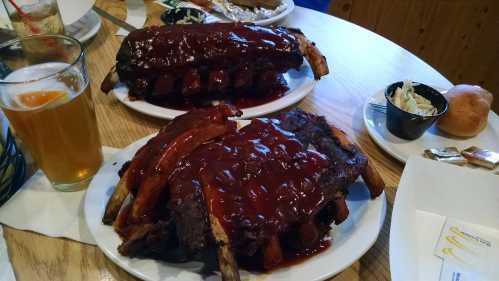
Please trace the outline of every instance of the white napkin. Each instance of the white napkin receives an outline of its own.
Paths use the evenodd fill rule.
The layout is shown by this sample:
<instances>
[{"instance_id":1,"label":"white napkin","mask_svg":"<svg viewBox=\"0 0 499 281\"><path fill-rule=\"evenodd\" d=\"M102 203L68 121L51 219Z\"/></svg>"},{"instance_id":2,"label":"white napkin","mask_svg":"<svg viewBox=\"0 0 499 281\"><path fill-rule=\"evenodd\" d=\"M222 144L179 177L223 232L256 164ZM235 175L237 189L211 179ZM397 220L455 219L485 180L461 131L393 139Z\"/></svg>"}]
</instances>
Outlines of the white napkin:
<instances>
[{"instance_id":1,"label":"white napkin","mask_svg":"<svg viewBox=\"0 0 499 281\"><path fill-rule=\"evenodd\" d=\"M4 239L2 227L0 225L0 281L14 281L16 280L10 261L8 256L7 247Z\"/></svg>"},{"instance_id":2,"label":"white napkin","mask_svg":"<svg viewBox=\"0 0 499 281\"><path fill-rule=\"evenodd\" d=\"M89 231L85 221L83 208L84 204L85 190L73 192L63 192L57 191L50 185L49 181L39 169L23 186L15 195L0 208L0 223L4 224L17 229L33 231L45 235L53 237L63 237L89 244L96 245L95 241ZM103 147L104 160L109 159L118 149L107 147Z\"/></svg>"},{"instance_id":3,"label":"white napkin","mask_svg":"<svg viewBox=\"0 0 499 281\"><path fill-rule=\"evenodd\" d=\"M126 0L127 10L127 16L125 21L136 28L142 28L147 18L146 13L146 8L143 0ZM115 34L119 36L125 36L130 32L122 28L121 28Z\"/></svg>"}]
</instances>

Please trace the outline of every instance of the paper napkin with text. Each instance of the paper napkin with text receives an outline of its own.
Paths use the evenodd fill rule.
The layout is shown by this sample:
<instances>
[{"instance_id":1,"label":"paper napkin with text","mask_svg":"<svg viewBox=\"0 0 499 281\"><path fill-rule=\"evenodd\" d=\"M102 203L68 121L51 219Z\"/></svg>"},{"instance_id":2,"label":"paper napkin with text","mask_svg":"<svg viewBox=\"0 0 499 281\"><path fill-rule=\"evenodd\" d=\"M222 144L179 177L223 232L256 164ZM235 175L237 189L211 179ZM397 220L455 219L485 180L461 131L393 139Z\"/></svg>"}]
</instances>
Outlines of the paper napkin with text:
<instances>
[{"instance_id":1,"label":"paper napkin with text","mask_svg":"<svg viewBox=\"0 0 499 281\"><path fill-rule=\"evenodd\" d=\"M435 249L434 254L444 260L440 280L459 281L469 280L478 281L499 280L499 232L493 229L468 223L452 218L447 218Z\"/></svg>"}]
</instances>

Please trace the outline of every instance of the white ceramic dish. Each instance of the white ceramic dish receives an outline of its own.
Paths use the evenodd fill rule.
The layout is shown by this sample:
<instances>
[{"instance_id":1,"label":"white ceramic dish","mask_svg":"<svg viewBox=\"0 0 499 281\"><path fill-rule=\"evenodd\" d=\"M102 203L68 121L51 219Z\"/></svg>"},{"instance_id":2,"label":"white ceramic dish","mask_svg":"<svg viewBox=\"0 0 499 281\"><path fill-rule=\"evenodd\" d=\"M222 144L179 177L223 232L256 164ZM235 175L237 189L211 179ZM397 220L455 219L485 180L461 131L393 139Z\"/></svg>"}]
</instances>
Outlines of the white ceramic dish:
<instances>
[{"instance_id":1,"label":"white ceramic dish","mask_svg":"<svg viewBox=\"0 0 499 281\"><path fill-rule=\"evenodd\" d=\"M58 5L64 25L69 25L77 21L83 17L91 9L95 2L95 0L77 0L79 1L71 0L57 0Z\"/></svg>"},{"instance_id":2,"label":"white ceramic dish","mask_svg":"<svg viewBox=\"0 0 499 281\"><path fill-rule=\"evenodd\" d=\"M393 281L438 281L443 260L433 255L435 247L446 218L450 217L480 226L484 232L499 238L499 203L499 176L492 174L426 159L418 156L411 156L406 165L396 195L391 221L389 255L391 276Z\"/></svg>"},{"instance_id":3,"label":"white ceramic dish","mask_svg":"<svg viewBox=\"0 0 499 281\"><path fill-rule=\"evenodd\" d=\"M4 28L11 29L12 27L10 23L9 17L4 5L0 5L0 28Z\"/></svg>"},{"instance_id":4,"label":"white ceramic dish","mask_svg":"<svg viewBox=\"0 0 499 281\"><path fill-rule=\"evenodd\" d=\"M284 280L288 281L317 280L322 280L332 276L350 265L362 256L375 242L383 224L386 211L386 199L384 194L371 201L367 188L360 180L352 187L347 199L350 214L347 220L338 226L333 226L332 235L332 246L321 254L315 256L300 264L274 271L270 274L256 274L242 271L243 280L262 280L271 281ZM117 248L121 241L119 237L110 226L102 225L101 220L105 206L119 179L117 172L121 168L122 164L132 158L134 154L152 135L136 142L119 152L114 157L104 165L94 177L87 191L84 205L85 217L89 228L99 247L111 260L136 277L150 281L163 281L168 280L191 281L204 279L197 272L201 267L200 263L191 262L180 264L174 264L148 259L139 259L124 257L117 252ZM204 280L220 280L220 276L212 276Z\"/></svg>"},{"instance_id":5,"label":"white ceramic dish","mask_svg":"<svg viewBox=\"0 0 499 281\"><path fill-rule=\"evenodd\" d=\"M100 29L101 25L101 20L99 16L92 10L90 10L82 17L78 20L64 27L66 34L70 36L75 38L81 42L84 43L96 35ZM12 29L11 25L3 5L0 5L0 27L5 28Z\"/></svg>"},{"instance_id":6,"label":"white ceramic dish","mask_svg":"<svg viewBox=\"0 0 499 281\"><path fill-rule=\"evenodd\" d=\"M295 7L294 0L282 0L287 3L287 8L280 13L270 18L252 21L246 21L248 22L252 22L259 25L269 25L281 21L293 11ZM207 18L205 19L205 23L222 22L228 22L233 21L221 14L215 13L211 13L213 14L208 14ZM182 2L178 7L193 7L199 9L203 9L200 7L190 2ZM170 8L169 6L165 4L161 1L157 0L156 3L165 7Z\"/></svg>"},{"instance_id":7,"label":"white ceramic dish","mask_svg":"<svg viewBox=\"0 0 499 281\"><path fill-rule=\"evenodd\" d=\"M84 43L96 35L100 29L101 25L101 17L92 10L90 10L81 18L77 21L69 25L66 25L65 28L66 34L73 37L77 39L81 42Z\"/></svg>"},{"instance_id":8,"label":"white ceramic dish","mask_svg":"<svg viewBox=\"0 0 499 281\"><path fill-rule=\"evenodd\" d=\"M260 25L269 25L282 20L287 16L294 10L295 6L294 1L292 0L282 0L285 1L287 4L287 8L283 11L280 13L270 18L261 20L253 21L253 23Z\"/></svg>"},{"instance_id":9,"label":"white ceramic dish","mask_svg":"<svg viewBox=\"0 0 499 281\"><path fill-rule=\"evenodd\" d=\"M306 61L299 70L290 70L283 75L288 84L289 89L284 96L276 100L257 106L243 109L243 114L241 118L250 118L267 114L280 110L296 103L305 97L313 88L316 82L313 78L312 70ZM158 106L142 100L130 101L128 95L128 88L123 84L119 84L113 89L113 93L117 98L118 100L130 108L147 115L164 119L172 119L177 116L185 113L185 111Z\"/></svg>"},{"instance_id":10,"label":"white ceramic dish","mask_svg":"<svg viewBox=\"0 0 499 281\"><path fill-rule=\"evenodd\" d=\"M386 101L383 90L377 92L366 101L363 108L363 120L369 134L376 144L389 154L403 163L412 155L422 155L424 150L428 148L435 148L453 146L462 150L474 145L481 148L488 149L499 152L499 118L492 110L489 114L488 125L480 134L474 137L465 139L450 136L440 131L434 125L418 139L411 141L399 138L390 133L386 127L386 115L373 109L368 103L372 103L386 105Z\"/></svg>"},{"instance_id":11,"label":"white ceramic dish","mask_svg":"<svg viewBox=\"0 0 499 281\"><path fill-rule=\"evenodd\" d=\"M74 23L83 17L91 9L95 2L95 0L80 0L76 1L72 0L57 0L57 2L61 15L64 25L70 25ZM7 13L5 9L4 5L0 5L0 27L5 28L11 28Z\"/></svg>"}]
</instances>

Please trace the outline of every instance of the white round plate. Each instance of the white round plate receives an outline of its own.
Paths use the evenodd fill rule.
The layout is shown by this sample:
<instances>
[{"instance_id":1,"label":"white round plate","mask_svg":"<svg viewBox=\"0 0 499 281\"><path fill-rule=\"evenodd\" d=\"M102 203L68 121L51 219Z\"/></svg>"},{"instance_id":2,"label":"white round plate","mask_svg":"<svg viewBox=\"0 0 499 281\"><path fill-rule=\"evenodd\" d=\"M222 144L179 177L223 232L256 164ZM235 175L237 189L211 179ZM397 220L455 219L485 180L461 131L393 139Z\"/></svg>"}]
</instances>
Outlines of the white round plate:
<instances>
[{"instance_id":1,"label":"white round plate","mask_svg":"<svg viewBox=\"0 0 499 281\"><path fill-rule=\"evenodd\" d=\"M95 2L95 0L57 0L57 2L61 15L64 24L67 25L71 24L77 21L85 15L91 9Z\"/></svg>"},{"instance_id":2,"label":"white round plate","mask_svg":"<svg viewBox=\"0 0 499 281\"><path fill-rule=\"evenodd\" d=\"M12 29L12 27L9 19L8 14L6 10L4 5L0 5L0 28L11 29Z\"/></svg>"},{"instance_id":3,"label":"white round plate","mask_svg":"<svg viewBox=\"0 0 499 281\"><path fill-rule=\"evenodd\" d=\"M75 38L81 42L84 43L96 35L99 30L101 26L101 20L98 14L92 10L90 10L81 18L77 21L69 25L66 25L65 28L66 34Z\"/></svg>"},{"instance_id":4,"label":"white round plate","mask_svg":"<svg viewBox=\"0 0 499 281\"><path fill-rule=\"evenodd\" d=\"M424 150L430 148L457 147L460 151L471 146L476 146L481 148L499 152L499 118L494 112L490 111L488 119L488 125L483 131L476 136L471 138L460 138L451 136L442 132L434 125L429 129L419 138L415 140L407 140L399 138L390 133L386 127L386 114L376 111L369 105L370 103L386 105L386 100L384 96L384 90L380 90L368 99L364 105L363 110L363 120L368 133L376 144L389 154L398 160L405 163L410 155L423 155ZM441 91L445 90L434 87Z\"/></svg>"},{"instance_id":5,"label":"white round plate","mask_svg":"<svg viewBox=\"0 0 499 281\"><path fill-rule=\"evenodd\" d=\"M284 10L280 13L272 17L266 19L256 20L243 20L246 22L251 22L260 25L268 25L281 21L293 11L295 7L294 1L292 0L282 0L287 3L287 6L285 10ZM205 23L222 22L231 22L232 20L226 17L217 15L209 14L205 20ZM191 3L190 3L186 5L191 5ZM193 4L194 7L199 8L194 5Z\"/></svg>"},{"instance_id":6,"label":"white round plate","mask_svg":"<svg viewBox=\"0 0 499 281\"><path fill-rule=\"evenodd\" d=\"M70 36L75 38L81 42L84 43L96 35L99 30L101 26L101 19L93 10L89 10L85 15L78 20L64 27L66 34ZM3 5L0 5L0 28L12 29L8 16Z\"/></svg>"},{"instance_id":7,"label":"white round plate","mask_svg":"<svg viewBox=\"0 0 499 281\"><path fill-rule=\"evenodd\" d=\"M292 0L282 0L287 3L287 7L285 10L278 14L274 16L267 19L258 20L254 21L250 21L252 22L259 25L269 25L273 23L277 22L283 19L287 16L294 10L295 6L294 1Z\"/></svg>"},{"instance_id":8,"label":"white round plate","mask_svg":"<svg viewBox=\"0 0 499 281\"><path fill-rule=\"evenodd\" d=\"M307 62L305 62L298 71L292 69L285 73L284 74L284 78L287 82L289 89L283 97L267 103L258 106L242 109L243 114L241 118L250 118L267 114L280 110L296 103L305 97L313 88L316 82L313 78L312 72ZM172 119L179 115L186 113L186 111L174 109L158 106L142 100L131 101L128 96L128 89L125 85L120 83L112 90L117 99L130 108L144 114L163 119Z\"/></svg>"},{"instance_id":9,"label":"white round plate","mask_svg":"<svg viewBox=\"0 0 499 281\"><path fill-rule=\"evenodd\" d=\"M309 259L302 263L274 271L269 274L258 274L241 271L242 280L251 280L282 281L323 280L336 274L350 265L361 257L375 242L383 224L386 211L386 199L384 193L374 200L370 200L369 192L362 182L358 181L350 188L350 192L347 198L347 203L350 213L347 219L338 226L333 225L331 233L332 239L332 246L325 251ZM196 272L202 267L200 263L194 262L175 264L149 259L141 259L124 257L118 253L117 248L121 241L111 226L103 225L101 221L105 206L119 179L118 172L123 163L131 159L137 150L147 142L151 135L132 144L114 155L112 159L105 163L94 177L87 191L84 206L85 218L90 231L96 241L98 246L108 258L133 275L141 279L149 281L198 281L204 278ZM221 280L219 276L211 276L204 280Z\"/></svg>"}]
</instances>

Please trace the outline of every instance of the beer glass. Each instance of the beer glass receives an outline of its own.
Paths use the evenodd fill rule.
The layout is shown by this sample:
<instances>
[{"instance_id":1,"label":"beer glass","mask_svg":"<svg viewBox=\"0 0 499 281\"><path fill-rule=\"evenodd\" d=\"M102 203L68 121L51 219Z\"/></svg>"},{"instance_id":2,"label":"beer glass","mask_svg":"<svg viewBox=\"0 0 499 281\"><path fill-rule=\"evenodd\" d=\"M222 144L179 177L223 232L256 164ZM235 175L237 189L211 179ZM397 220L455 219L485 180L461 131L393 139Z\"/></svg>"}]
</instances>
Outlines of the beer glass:
<instances>
[{"instance_id":1,"label":"beer glass","mask_svg":"<svg viewBox=\"0 0 499 281\"><path fill-rule=\"evenodd\" d=\"M6 9L14 29L19 37L38 34L64 34L64 27L56 0L2 0Z\"/></svg>"},{"instance_id":2,"label":"beer glass","mask_svg":"<svg viewBox=\"0 0 499 281\"><path fill-rule=\"evenodd\" d=\"M100 167L102 160L101 146L88 75L85 64L85 56L82 46L76 39L62 35L37 35L9 41L0 46L0 106L7 117L15 134L25 145L38 165L44 172L55 189L63 191L73 191L85 188L92 177Z\"/></svg>"}]
</instances>

